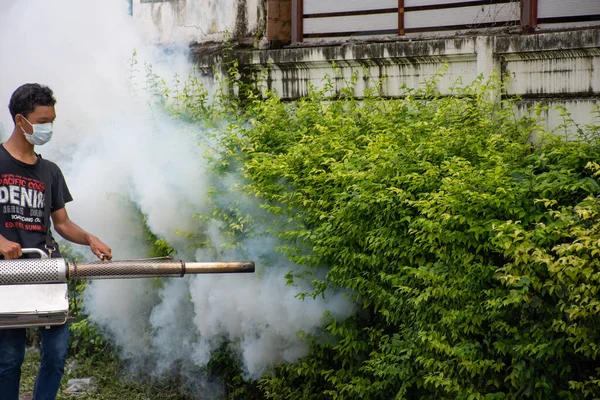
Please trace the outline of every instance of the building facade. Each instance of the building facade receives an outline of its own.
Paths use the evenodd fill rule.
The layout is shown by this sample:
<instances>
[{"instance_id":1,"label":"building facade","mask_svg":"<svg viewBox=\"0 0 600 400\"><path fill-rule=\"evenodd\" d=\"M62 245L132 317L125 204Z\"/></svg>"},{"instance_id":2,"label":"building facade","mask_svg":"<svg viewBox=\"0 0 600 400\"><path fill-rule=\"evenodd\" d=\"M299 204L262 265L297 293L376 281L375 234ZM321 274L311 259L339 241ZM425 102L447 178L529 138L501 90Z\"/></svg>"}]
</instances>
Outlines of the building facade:
<instances>
[{"instance_id":1,"label":"building facade","mask_svg":"<svg viewBox=\"0 0 600 400\"><path fill-rule=\"evenodd\" d=\"M591 122L593 108L600 106L600 0L344 0L133 0L133 15L155 32L155 41L166 42L177 36L192 44L198 66L208 71L219 62L219 54L206 49L227 37L236 44L241 67L265 77L266 84L282 98L292 100L306 95L311 86L319 87L326 76L334 77L338 91L344 81L358 75L355 94L358 98L372 82L383 82L382 95L393 97L402 95L401 86L417 87L444 68L445 72L439 83L439 90L445 94L458 79L467 84L481 75L502 77L504 89L497 96L520 96L522 112L538 102L547 105L546 121L551 128L561 124L560 112L554 110L557 105L566 107L576 121Z\"/></svg>"}]
</instances>

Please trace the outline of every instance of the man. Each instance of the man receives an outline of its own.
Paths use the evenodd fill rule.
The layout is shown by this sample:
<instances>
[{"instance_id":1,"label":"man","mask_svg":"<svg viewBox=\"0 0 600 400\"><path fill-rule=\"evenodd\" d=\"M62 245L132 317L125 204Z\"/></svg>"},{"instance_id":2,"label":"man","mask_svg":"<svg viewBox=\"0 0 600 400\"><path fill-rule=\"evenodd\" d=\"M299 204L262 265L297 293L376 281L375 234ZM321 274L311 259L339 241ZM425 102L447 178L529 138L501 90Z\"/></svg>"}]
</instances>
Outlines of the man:
<instances>
[{"instance_id":1,"label":"man","mask_svg":"<svg viewBox=\"0 0 600 400\"><path fill-rule=\"evenodd\" d=\"M96 237L85 231L69 219L64 205L72 199L62 173L57 165L40 157L34 150L34 146L46 143L51 139L53 123L56 117L53 93L49 88L38 84L26 84L15 90L11 97L8 107L15 125L10 138L0 145L0 253L6 260L30 256L22 253L22 248L37 248L51 253L53 257L61 255L49 231L50 223L45 217L49 214L56 230L62 237L77 244L88 245L93 253L101 259L112 259L111 249ZM34 388L34 400L55 399L64 370L68 346L69 328L67 324L46 329L41 327L42 360ZM0 329L0 400L18 400L21 369L24 357L26 334L25 329Z\"/></svg>"}]
</instances>

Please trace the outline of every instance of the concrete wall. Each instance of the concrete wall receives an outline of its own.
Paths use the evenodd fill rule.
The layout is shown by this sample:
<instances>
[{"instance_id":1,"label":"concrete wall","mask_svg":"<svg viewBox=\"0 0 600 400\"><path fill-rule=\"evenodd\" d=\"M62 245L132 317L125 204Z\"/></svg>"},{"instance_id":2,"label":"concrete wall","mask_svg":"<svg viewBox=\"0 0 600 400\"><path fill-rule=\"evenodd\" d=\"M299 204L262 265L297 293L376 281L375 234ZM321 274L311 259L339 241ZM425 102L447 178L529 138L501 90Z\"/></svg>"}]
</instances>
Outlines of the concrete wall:
<instances>
[{"instance_id":1,"label":"concrete wall","mask_svg":"<svg viewBox=\"0 0 600 400\"><path fill-rule=\"evenodd\" d=\"M537 103L548 105L549 109L544 115L549 127L555 127L561 123L560 114L552 109L557 105L564 105L572 114L575 121L591 121L590 111L596 106L600 106L600 28L578 31L526 36L517 41L516 38L495 41L495 50L502 66L502 71L508 76L506 90L509 95L520 95L524 99L521 103L523 110Z\"/></svg>"},{"instance_id":2,"label":"concrete wall","mask_svg":"<svg viewBox=\"0 0 600 400\"><path fill-rule=\"evenodd\" d=\"M357 44L348 43L334 46L294 47L279 50L242 52L238 54L242 68L247 67L266 75L266 85L284 99L296 99L307 94L310 86L321 87L326 76L334 77L337 91L343 86L343 80L349 80L355 72L359 77L354 93L358 97L363 95L364 89L374 84L375 80L383 79L383 96L397 97L402 94L402 85L417 87L442 69L447 69L439 81L438 89L446 94L459 78L467 85L481 74L488 76L495 73L501 73L506 88L504 95L512 96L518 95L523 97L521 104L524 111L536 103L542 103L552 108L557 105L565 105L577 121L591 121L591 110L600 104L600 28L560 32L552 32L529 35L507 35L456 36L443 39L408 39L390 42ZM560 122L558 114L551 110L544 116L551 127L557 126ZM208 67L215 62L214 58L197 56L198 65Z\"/></svg>"},{"instance_id":3,"label":"concrete wall","mask_svg":"<svg viewBox=\"0 0 600 400\"><path fill-rule=\"evenodd\" d=\"M132 7L133 17L142 25L149 42L156 43L164 43L181 42L186 43L215 41L220 42L224 40L226 32L238 41L250 38L255 38L264 34L266 17L265 12L265 0L133 0Z\"/></svg>"}]
</instances>

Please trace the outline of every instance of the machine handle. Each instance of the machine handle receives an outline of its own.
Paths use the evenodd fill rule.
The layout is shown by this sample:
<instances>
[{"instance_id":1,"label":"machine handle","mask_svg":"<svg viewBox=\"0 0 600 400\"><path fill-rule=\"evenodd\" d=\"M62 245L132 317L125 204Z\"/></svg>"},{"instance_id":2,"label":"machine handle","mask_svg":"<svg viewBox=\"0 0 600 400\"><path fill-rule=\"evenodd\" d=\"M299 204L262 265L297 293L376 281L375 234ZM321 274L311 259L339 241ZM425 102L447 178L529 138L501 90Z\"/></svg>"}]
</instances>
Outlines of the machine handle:
<instances>
[{"instance_id":1,"label":"machine handle","mask_svg":"<svg viewBox=\"0 0 600 400\"><path fill-rule=\"evenodd\" d=\"M31 254L36 253L40 255L40 258L49 258L49 256L47 253L40 249L36 248L23 248L22 251L23 254Z\"/></svg>"}]
</instances>

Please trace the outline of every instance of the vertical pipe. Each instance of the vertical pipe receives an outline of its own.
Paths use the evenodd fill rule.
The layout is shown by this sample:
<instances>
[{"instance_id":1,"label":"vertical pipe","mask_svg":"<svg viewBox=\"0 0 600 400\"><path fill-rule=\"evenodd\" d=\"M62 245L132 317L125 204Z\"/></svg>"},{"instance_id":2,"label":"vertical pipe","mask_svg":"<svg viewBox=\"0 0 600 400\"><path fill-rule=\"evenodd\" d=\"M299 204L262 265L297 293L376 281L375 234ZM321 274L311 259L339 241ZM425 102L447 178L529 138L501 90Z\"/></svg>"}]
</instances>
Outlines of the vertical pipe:
<instances>
[{"instance_id":1,"label":"vertical pipe","mask_svg":"<svg viewBox=\"0 0 600 400\"><path fill-rule=\"evenodd\" d=\"M535 32L537 25L538 0L521 0L521 23L522 33L526 34Z\"/></svg>"},{"instance_id":2,"label":"vertical pipe","mask_svg":"<svg viewBox=\"0 0 600 400\"><path fill-rule=\"evenodd\" d=\"M402 37L405 33L404 19L405 15L404 10L404 0L398 0L398 35Z\"/></svg>"},{"instance_id":3,"label":"vertical pipe","mask_svg":"<svg viewBox=\"0 0 600 400\"><path fill-rule=\"evenodd\" d=\"M531 14L530 25L533 29L537 29L538 11L538 0L531 0Z\"/></svg>"},{"instance_id":4,"label":"vertical pipe","mask_svg":"<svg viewBox=\"0 0 600 400\"><path fill-rule=\"evenodd\" d=\"M292 43L298 43L303 41L303 0L292 0Z\"/></svg>"}]
</instances>

